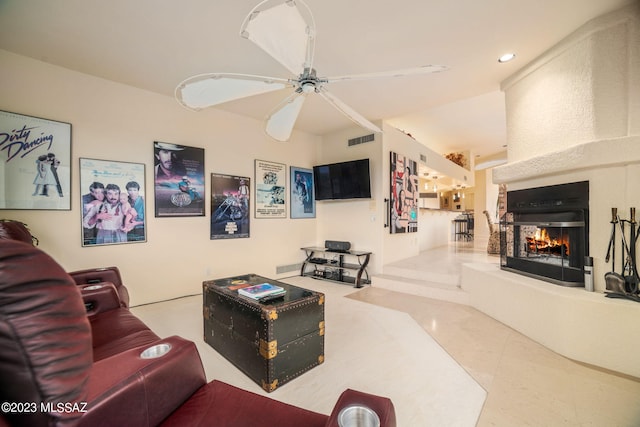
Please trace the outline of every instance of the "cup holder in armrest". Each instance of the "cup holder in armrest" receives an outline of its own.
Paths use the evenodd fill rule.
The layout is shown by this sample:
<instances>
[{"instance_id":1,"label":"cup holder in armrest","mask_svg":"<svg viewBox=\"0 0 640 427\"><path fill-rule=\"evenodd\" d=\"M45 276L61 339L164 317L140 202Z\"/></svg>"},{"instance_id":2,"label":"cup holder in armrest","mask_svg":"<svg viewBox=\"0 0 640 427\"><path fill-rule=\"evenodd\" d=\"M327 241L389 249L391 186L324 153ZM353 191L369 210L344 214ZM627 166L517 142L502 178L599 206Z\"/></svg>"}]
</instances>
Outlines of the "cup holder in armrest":
<instances>
[{"instance_id":1,"label":"cup holder in armrest","mask_svg":"<svg viewBox=\"0 0 640 427\"><path fill-rule=\"evenodd\" d=\"M91 291L100 289L104 287L104 285L98 284L94 285L88 286L81 288L85 291Z\"/></svg>"},{"instance_id":2,"label":"cup holder in armrest","mask_svg":"<svg viewBox=\"0 0 640 427\"><path fill-rule=\"evenodd\" d=\"M346 407L341 410L338 416L338 425L341 427L380 427L380 420L376 412L366 406L356 405L352 405Z\"/></svg>"},{"instance_id":3,"label":"cup holder in armrest","mask_svg":"<svg viewBox=\"0 0 640 427\"><path fill-rule=\"evenodd\" d=\"M161 357L168 353L171 349L171 345L167 343L161 343L163 344L158 344L148 348L141 352L140 357L144 359L149 359Z\"/></svg>"}]
</instances>

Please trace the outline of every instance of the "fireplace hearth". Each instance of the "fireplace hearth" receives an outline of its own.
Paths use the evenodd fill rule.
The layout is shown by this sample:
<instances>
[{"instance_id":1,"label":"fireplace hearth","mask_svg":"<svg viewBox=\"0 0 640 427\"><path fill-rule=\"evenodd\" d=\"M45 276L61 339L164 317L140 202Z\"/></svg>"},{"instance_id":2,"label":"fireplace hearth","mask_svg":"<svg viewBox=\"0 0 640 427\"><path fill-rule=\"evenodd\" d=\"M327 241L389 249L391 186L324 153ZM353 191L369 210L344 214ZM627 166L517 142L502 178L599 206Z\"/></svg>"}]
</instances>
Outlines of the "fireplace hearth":
<instances>
[{"instance_id":1,"label":"fireplace hearth","mask_svg":"<svg viewBox=\"0 0 640 427\"><path fill-rule=\"evenodd\" d=\"M584 259L588 254L588 224L589 182L585 181L573 183L507 192L507 211L501 221L501 269L507 270L565 286L584 286Z\"/></svg>"}]
</instances>

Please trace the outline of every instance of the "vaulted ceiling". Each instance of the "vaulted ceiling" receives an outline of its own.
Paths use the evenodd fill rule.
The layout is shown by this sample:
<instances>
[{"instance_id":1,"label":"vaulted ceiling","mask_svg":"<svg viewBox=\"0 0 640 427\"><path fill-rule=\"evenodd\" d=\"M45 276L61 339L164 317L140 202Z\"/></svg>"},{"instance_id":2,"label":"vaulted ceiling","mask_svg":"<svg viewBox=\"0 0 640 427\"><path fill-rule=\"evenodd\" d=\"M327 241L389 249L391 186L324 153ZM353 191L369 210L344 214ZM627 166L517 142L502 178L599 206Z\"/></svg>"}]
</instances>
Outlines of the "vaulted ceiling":
<instances>
[{"instance_id":1,"label":"vaulted ceiling","mask_svg":"<svg viewBox=\"0 0 640 427\"><path fill-rule=\"evenodd\" d=\"M506 143L505 114L499 83L591 19L629 3L634 0L448 0L370 0L364 1L306 0L314 15L317 29L315 67L319 75L330 76L393 70L432 64L447 65L451 69L441 73L390 80L341 82L330 85L331 92L369 120L385 119L438 152L469 150L480 156L487 156L503 150ZM60 66L173 97L175 86L189 76L210 72L244 73L287 78L292 77L286 69L251 42L239 36L240 24L259 0L0 0L0 48ZM349 126L351 122L318 97L311 97L304 106L295 128L320 135ZM231 102L214 107L261 119L290 93L286 90ZM503 64L496 59L506 52L516 52L516 60Z\"/></svg>"}]
</instances>

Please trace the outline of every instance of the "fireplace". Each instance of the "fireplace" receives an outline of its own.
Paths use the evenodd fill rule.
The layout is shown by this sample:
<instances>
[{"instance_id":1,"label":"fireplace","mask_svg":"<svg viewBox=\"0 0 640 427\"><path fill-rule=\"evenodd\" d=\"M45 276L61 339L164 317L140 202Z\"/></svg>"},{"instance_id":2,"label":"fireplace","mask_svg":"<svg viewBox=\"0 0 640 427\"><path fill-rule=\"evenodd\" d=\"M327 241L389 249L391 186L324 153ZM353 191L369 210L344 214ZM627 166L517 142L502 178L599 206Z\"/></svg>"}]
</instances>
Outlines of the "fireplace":
<instances>
[{"instance_id":1,"label":"fireplace","mask_svg":"<svg viewBox=\"0 0 640 427\"><path fill-rule=\"evenodd\" d=\"M589 183L586 181L574 183L512 191L507 192L507 211L501 219L501 269L507 270L565 286L584 286L584 260L588 253L588 225Z\"/></svg>"}]
</instances>

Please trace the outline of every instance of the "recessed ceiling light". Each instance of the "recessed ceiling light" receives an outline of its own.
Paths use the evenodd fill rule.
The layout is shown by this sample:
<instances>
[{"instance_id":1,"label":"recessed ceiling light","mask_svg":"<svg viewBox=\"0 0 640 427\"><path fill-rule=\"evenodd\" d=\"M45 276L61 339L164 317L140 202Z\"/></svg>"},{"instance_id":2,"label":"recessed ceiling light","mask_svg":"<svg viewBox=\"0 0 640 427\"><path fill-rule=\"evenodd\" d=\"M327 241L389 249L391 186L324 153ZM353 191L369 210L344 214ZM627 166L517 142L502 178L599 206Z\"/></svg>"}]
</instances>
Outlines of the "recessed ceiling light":
<instances>
[{"instance_id":1,"label":"recessed ceiling light","mask_svg":"<svg viewBox=\"0 0 640 427\"><path fill-rule=\"evenodd\" d=\"M503 63L508 62L514 59L516 55L513 53L509 53L501 56L498 60L498 62Z\"/></svg>"}]
</instances>

